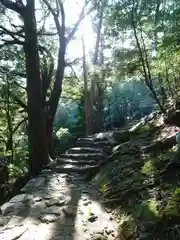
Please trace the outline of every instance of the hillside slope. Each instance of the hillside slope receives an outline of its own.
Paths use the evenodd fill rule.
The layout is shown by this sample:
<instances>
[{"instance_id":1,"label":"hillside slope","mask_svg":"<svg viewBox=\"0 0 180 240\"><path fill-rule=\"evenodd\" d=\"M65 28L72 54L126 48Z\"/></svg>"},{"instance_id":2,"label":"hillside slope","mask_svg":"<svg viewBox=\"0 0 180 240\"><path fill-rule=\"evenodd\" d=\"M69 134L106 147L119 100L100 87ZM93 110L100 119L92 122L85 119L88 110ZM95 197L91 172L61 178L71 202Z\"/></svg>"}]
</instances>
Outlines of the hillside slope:
<instances>
[{"instance_id":1,"label":"hillside slope","mask_svg":"<svg viewBox=\"0 0 180 240\"><path fill-rule=\"evenodd\" d=\"M113 211L119 220L119 225L118 230L122 239L142 239L146 240L159 239L180 239L180 165L176 156L178 150L176 144L176 133L180 129L175 126L169 126L164 124L162 116L156 115L144 120L127 130L121 131L117 138L119 143L114 148L109 164L103 167L93 180L94 183L98 184L104 197L104 203L106 207ZM167 163L174 162L169 165Z\"/></svg>"}]
</instances>

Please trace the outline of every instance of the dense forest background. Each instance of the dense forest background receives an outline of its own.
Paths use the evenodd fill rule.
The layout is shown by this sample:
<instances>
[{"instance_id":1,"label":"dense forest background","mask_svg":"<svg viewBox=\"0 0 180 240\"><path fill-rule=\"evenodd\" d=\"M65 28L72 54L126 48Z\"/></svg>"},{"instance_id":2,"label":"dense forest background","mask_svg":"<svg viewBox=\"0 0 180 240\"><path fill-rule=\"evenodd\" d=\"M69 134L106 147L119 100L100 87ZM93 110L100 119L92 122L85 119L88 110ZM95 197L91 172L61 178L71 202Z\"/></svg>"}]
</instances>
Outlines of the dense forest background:
<instances>
[{"instance_id":1,"label":"dense forest background","mask_svg":"<svg viewBox=\"0 0 180 240\"><path fill-rule=\"evenodd\" d=\"M121 127L134 120L138 120L154 111L159 111L166 115L168 111L168 102L178 99L179 90L180 62L180 1L176 0L167 1L163 0L121 0L117 1L107 0L80 1L42 0L18 0L14 1L6 0L0 0L0 87L0 147L2 163L7 163L12 175L21 174L28 172L33 175L37 174L46 164L56 156L55 148L62 152L78 137ZM90 42L93 47L88 47ZM76 50L74 55L72 49Z\"/></svg>"}]
</instances>

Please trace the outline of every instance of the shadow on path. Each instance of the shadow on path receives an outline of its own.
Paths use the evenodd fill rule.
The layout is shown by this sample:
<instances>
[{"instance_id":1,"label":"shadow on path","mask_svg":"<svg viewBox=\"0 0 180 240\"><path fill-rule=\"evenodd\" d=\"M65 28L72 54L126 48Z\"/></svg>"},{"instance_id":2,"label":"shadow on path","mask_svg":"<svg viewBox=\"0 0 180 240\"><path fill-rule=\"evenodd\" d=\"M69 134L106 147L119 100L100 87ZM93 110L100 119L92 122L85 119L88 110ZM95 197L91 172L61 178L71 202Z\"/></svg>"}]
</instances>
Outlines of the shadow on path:
<instances>
[{"instance_id":1,"label":"shadow on path","mask_svg":"<svg viewBox=\"0 0 180 240\"><path fill-rule=\"evenodd\" d=\"M71 239L75 240L92 239L94 233L102 235L109 227L110 229L109 235L112 233L112 239L115 239L114 230L114 223L108 214L104 210L99 202L100 196L97 190L90 184L76 180L76 175L70 177L66 174L61 174L49 172L49 173L40 174L37 178L31 179L22 190L22 193L16 196L2 206L2 215L0 215L0 239L5 240L52 240Z\"/></svg>"}]
</instances>

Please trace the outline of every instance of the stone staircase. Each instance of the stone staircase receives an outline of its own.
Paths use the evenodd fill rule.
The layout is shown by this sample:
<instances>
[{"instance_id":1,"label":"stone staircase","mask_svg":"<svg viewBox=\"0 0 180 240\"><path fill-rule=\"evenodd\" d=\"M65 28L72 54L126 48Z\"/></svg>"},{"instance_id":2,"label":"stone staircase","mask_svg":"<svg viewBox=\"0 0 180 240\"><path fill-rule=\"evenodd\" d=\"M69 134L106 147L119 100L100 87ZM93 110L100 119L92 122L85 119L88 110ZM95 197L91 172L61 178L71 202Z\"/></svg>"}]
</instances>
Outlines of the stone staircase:
<instances>
[{"instance_id":1,"label":"stone staircase","mask_svg":"<svg viewBox=\"0 0 180 240\"><path fill-rule=\"evenodd\" d=\"M112 144L106 137L100 138L96 136L78 139L76 145L64 154L59 155L56 161L50 163L41 173L31 180L20 190L19 194L14 197L0 207L0 239L5 240L93 240L104 239L113 240L118 239L117 226L116 220L112 214L103 207L103 198L97 186L93 182L83 180L90 180L100 168L104 164L108 161L108 156L111 152Z\"/></svg>"},{"instance_id":2,"label":"stone staircase","mask_svg":"<svg viewBox=\"0 0 180 240\"><path fill-rule=\"evenodd\" d=\"M68 150L67 150L65 154L60 154L56 160L56 161L50 163L45 169L45 171L51 171L61 173L70 173L68 174L75 173L80 174L83 179L89 180L99 171L100 167L108 161L108 156L111 152L112 147L113 143L105 136L101 136L95 135L85 138L81 138L77 139L76 145Z\"/></svg>"}]
</instances>

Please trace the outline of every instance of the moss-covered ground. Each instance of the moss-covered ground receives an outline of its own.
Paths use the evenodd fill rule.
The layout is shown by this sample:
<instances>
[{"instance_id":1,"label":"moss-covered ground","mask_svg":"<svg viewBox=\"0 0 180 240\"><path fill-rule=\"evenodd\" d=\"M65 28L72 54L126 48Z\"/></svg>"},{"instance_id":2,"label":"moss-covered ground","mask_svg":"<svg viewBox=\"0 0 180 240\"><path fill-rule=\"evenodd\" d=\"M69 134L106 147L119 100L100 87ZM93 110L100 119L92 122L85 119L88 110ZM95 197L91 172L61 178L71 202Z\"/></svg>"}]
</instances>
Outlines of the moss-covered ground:
<instances>
[{"instance_id":1,"label":"moss-covered ground","mask_svg":"<svg viewBox=\"0 0 180 240\"><path fill-rule=\"evenodd\" d=\"M132 131L129 131L130 136L127 142L117 144L114 148L108 165L102 168L100 173L92 180L99 185L104 197L104 205L112 210L118 219L119 223L118 229L120 238L124 240L129 239L145 239L153 240L180 239L180 166L178 169L178 164L171 166L163 175L161 172L168 163L171 160L175 157L177 150L177 146L163 149L156 149L156 145L147 154L142 151L143 147L153 143L158 139L164 138L165 140L174 131L173 127L164 126L161 122L157 116L156 119L149 121Z\"/></svg>"}]
</instances>

